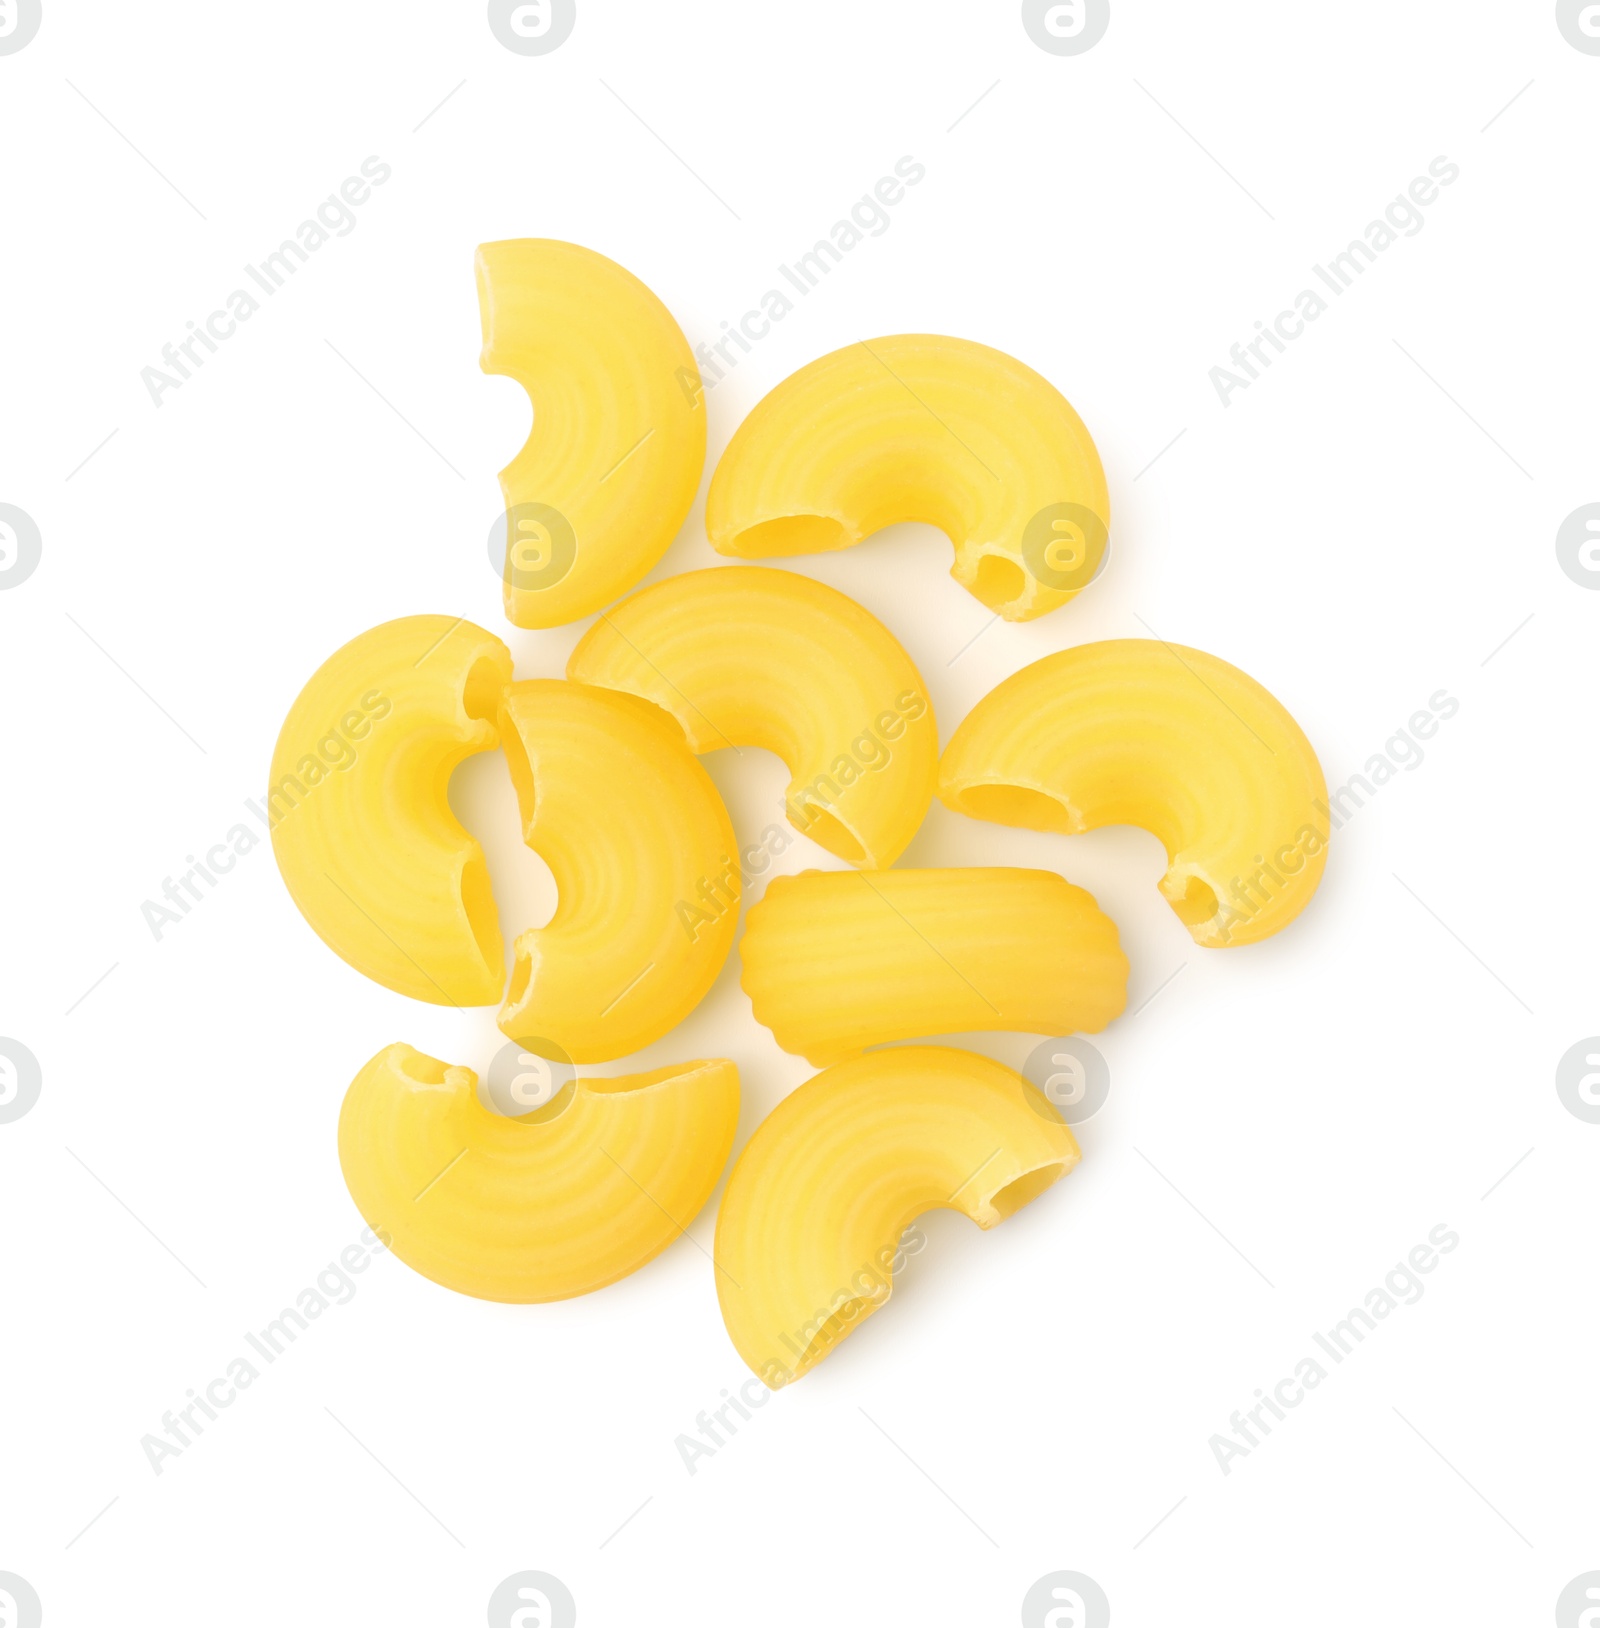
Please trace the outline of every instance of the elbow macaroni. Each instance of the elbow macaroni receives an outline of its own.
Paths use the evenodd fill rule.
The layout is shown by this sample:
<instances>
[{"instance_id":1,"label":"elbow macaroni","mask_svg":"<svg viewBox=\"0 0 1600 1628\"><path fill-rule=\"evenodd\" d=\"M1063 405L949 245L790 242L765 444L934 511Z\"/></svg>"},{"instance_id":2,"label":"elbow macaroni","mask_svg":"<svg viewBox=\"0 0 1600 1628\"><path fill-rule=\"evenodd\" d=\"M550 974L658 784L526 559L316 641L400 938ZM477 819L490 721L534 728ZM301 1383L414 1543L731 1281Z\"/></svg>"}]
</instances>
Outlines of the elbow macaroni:
<instances>
[{"instance_id":1,"label":"elbow macaroni","mask_svg":"<svg viewBox=\"0 0 1600 1628\"><path fill-rule=\"evenodd\" d=\"M890 866L913 837L931 800L937 773L938 740L933 711L920 676L908 655L884 626L847 596L802 576L776 569L728 567L683 574L646 588L602 616L580 642L568 663L568 678L630 692L654 702L676 718L696 753L745 744L773 751L792 771L785 807L791 824L837 856L867 869Z\"/></svg>"},{"instance_id":2,"label":"elbow macaroni","mask_svg":"<svg viewBox=\"0 0 1600 1628\"><path fill-rule=\"evenodd\" d=\"M548 864L558 889L558 908L548 924L516 939L512 981L498 1024L507 1035L547 1058L584 1063L615 1059L649 1045L687 1016L709 990L728 955L736 926L739 876L732 825L715 787L671 719L650 703L623 693L557 679L514 683L503 693L500 726L528 842Z\"/></svg>"},{"instance_id":3,"label":"elbow macaroni","mask_svg":"<svg viewBox=\"0 0 1600 1628\"><path fill-rule=\"evenodd\" d=\"M535 420L529 440L500 477L507 507L506 614L520 628L548 628L588 615L629 589L660 559L687 515L696 494L705 458L705 414L693 356L672 314L642 282L610 259L577 245L543 238L482 244L476 261L483 336L482 369L514 378L532 398Z\"/></svg>"},{"instance_id":4,"label":"elbow macaroni","mask_svg":"<svg viewBox=\"0 0 1600 1628\"><path fill-rule=\"evenodd\" d=\"M1324 869L1328 831L1325 784L1314 750L1292 717L1270 693L1240 670L1206 653L1153 640L1114 640L1057 652L1016 673L980 701L952 738L941 762L940 798L955 811L1000 823L1075 834L1113 823L1140 825L1161 839L1170 860L1160 890L1198 943L1209 948L1253 943L1285 927L1309 902Z\"/></svg>"},{"instance_id":5,"label":"elbow macaroni","mask_svg":"<svg viewBox=\"0 0 1600 1628\"><path fill-rule=\"evenodd\" d=\"M288 714L275 747L268 800L273 819L272 842L280 872L297 906L318 935L349 964L390 989L420 1000L451 1005L485 1005L499 1000L504 981L503 947L482 849L453 816L446 797L451 771L467 756L496 746L495 714L501 690L512 678L511 654L499 639L464 619L427 614L391 621L358 636L330 657L306 684ZM349 740L349 758L326 747L342 731Z\"/></svg>"},{"instance_id":6,"label":"elbow macaroni","mask_svg":"<svg viewBox=\"0 0 1600 1628\"><path fill-rule=\"evenodd\" d=\"M295 903L324 941L355 968L402 995L454 1005L492 1004L504 986L503 945L482 850L449 809L449 776L468 754L504 747L528 843L550 866L560 898L548 925L520 935L498 1021L519 1064L607 1062L652 1044L693 1011L719 977L735 935L742 872L729 814L697 755L748 744L783 758L789 823L854 868L776 878L748 919L741 984L778 1045L822 1069L761 1122L733 1169L715 1231L716 1290L728 1332L745 1363L773 1389L803 1376L890 1298L903 1229L930 1208L949 1208L990 1229L1076 1167L1080 1150L1057 1109L1027 1079L981 1055L906 1041L968 1031L1098 1032L1124 1010L1128 967L1115 927L1087 893L1052 872L1014 868L896 869L933 797L976 819L1068 833L1132 822L1167 847L1161 891L1200 945L1251 944L1294 920L1320 882L1331 820L1320 765L1298 724L1261 685L1214 656L1153 640L1115 640L1050 654L999 684L960 726L942 756L927 687L900 642L845 594L784 570L728 566L672 577L604 610L659 562L693 503L706 450L703 392L685 336L656 296L621 266L577 245L533 238L484 244L476 256L485 370L520 382L534 406L533 432L500 477L506 503L505 612L521 628L547 628L601 612L569 657L566 679L515 683L507 646L463 618L411 616L368 630L330 657L297 696L276 743L268 802L276 860ZM942 527L955 547L954 578L1000 617L1023 622L1063 605L1092 580L1106 557L1110 498L1086 426L1051 383L1001 351L940 335L897 335L851 345L802 367L760 401L731 440L710 481L705 527L717 553L749 559L841 549L902 520ZM740 1082L733 1062L707 1059L609 1079L570 1079L516 1119L491 1111L473 1072L393 1044L366 1063L347 1091L338 1124L341 1171L367 1223L413 1270L454 1291L507 1303L558 1301L612 1284L662 1253L710 1199L737 1135Z\"/></svg>"},{"instance_id":7,"label":"elbow macaroni","mask_svg":"<svg viewBox=\"0 0 1600 1628\"><path fill-rule=\"evenodd\" d=\"M397 1043L367 1062L348 1090L339 1121L339 1156L345 1180L360 1213L407 1266L449 1289L490 1300L522 1303L558 1300L594 1291L639 1269L679 1237L711 1195L731 1150L740 1105L737 1070L728 1060L693 1062L626 1077L572 1081L544 1107L514 1120L488 1110L478 1100L475 1075Z\"/></svg>"},{"instance_id":8,"label":"elbow macaroni","mask_svg":"<svg viewBox=\"0 0 1600 1628\"><path fill-rule=\"evenodd\" d=\"M1052 872L1006 868L952 868L865 873L812 871L775 879L749 915L742 947L743 984L756 1014L784 1050L824 1067L877 1044L932 1035L991 1030L1018 1030L1054 1036L1101 1030L1124 1009L1128 968L1115 927L1090 896Z\"/></svg>"},{"instance_id":9,"label":"elbow macaroni","mask_svg":"<svg viewBox=\"0 0 1600 1628\"><path fill-rule=\"evenodd\" d=\"M945 1047L893 1048L828 1068L787 1096L759 1126L735 1164L721 1206L714 1242L718 1294L729 1335L746 1364L773 1390L802 1376L889 1300L896 1242L909 1222L932 1208L953 1209L989 1230L1075 1168L1080 1156L1074 1136L1048 1101L1022 1077L988 1058Z\"/></svg>"},{"instance_id":10,"label":"elbow macaroni","mask_svg":"<svg viewBox=\"0 0 1600 1628\"><path fill-rule=\"evenodd\" d=\"M898 335L863 341L815 360L786 379L757 404L735 434L714 471L705 511L708 536L719 553L750 558L841 549L897 521L923 521L943 529L955 547L954 578L993 611L1010 621L1030 620L1064 604L1093 579L1105 553L1110 509L1102 465L1088 430L1066 399L1040 375L1002 352L968 341L937 335Z\"/></svg>"}]
</instances>

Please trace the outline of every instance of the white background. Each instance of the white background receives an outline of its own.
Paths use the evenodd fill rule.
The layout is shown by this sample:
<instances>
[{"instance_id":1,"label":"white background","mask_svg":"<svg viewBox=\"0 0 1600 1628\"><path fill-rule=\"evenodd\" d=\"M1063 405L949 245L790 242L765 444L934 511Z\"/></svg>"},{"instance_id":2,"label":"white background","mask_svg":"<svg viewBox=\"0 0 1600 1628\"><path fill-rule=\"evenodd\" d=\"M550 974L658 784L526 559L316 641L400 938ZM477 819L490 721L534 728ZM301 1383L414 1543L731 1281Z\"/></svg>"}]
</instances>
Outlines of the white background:
<instances>
[{"instance_id":1,"label":"white background","mask_svg":"<svg viewBox=\"0 0 1600 1628\"><path fill-rule=\"evenodd\" d=\"M1599 61L1564 41L1548 4L1116 3L1104 41L1078 58L1035 47L1011 4L581 4L572 38L546 58L503 49L477 5L46 5L39 37L0 64L0 497L38 522L43 562L1 599L0 1028L40 1058L42 1099L0 1134L0 1564L38 1589L48 1622L471 1624L507 1573L537 1567L566 1581L584 1624L1010 1623L1042 1573L1073 1568L1099 1581L1118 1624L1544 1622L1571 1578L1600 1564L1594 1214L1600 1131L1565 1111L1552 1084L1560 1055L1595 1030L1594 595L1557 568L1556 527L1599 493L1594 312ZM746 311L905 154L927 177L708 397L710 464L754 401L803 361L862 336L942 330L1005 348L1058 384L1097 437L1114 497L1111 567L1071 607L1024 627L1001 624L948 579L949 544L914 525L790 566L856 595L905 642L931 685L943 737L1000 678L1055 648L1151 631L1233 660L1284 700L1342 784L1443 688L1460 711L1336 836L1322 892L1290 931L1251 950L1201 952L1158 896L1159 845L1131 829L1066 840L932 813L904 863L1036 863L1090 888L1123 931L1133 1012L1100 1037L1113 1082L1072 1178L990 1235L938 1214L887 1310L689 1475L674 1440L746 1374L721 1325L709 1259L715 1203L657 1263L592 1298L518 1309L447 1294L386 1256L159 1478L139 1446L362 1230L336 1162L337 1108L359 1064L394 1039L481 1069L499 1041L492 1019L393 996L335 959L296 914L264 843L158 943L139 909L261 795L276 729L302 682L345 639L406 612L466 614L509 640L520 676L557 675L586 623L544 633L506 627L484 542L530 411L516 385L479 374L474 245L529 234L591 245L647 280L697 342ZM394 177L189 383L154 407L139 376L373 153ZM1207 375L1442 154L1461 177L1259 381L1223 407ZM1441 1222L1461 1245L1272 1436L1224 1476L1208 1444ZM810 1070L777 1050L738 988L738 955L684 1028L616 1071L709 1054L738 1060L745 1136ZM461 770L455 799L487 844L508 930L551 908L496 754ZM707 759L747 841L771 820L786 774L764 753ZM653 578L713 563L698 505ZM1019 1064L1033 1041L990 1034L967 1042ZM777 868L836 863L802 840Z\"/></svg>"}]
</instances>

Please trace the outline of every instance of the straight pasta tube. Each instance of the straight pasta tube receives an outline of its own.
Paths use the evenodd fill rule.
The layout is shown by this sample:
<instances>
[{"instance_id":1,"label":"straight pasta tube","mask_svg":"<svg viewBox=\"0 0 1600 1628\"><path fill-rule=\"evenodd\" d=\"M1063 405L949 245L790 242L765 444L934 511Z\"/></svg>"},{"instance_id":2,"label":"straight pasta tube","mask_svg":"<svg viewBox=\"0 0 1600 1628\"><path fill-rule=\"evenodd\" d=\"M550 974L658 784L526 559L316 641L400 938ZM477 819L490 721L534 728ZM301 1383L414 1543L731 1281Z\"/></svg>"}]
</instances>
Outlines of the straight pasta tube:
<instances>
[{"instance_id":1,"label":"straight pasta tube","mask_svg":"<svg viewBox=\"0 0 1600 1628\"><path fill-rule=\"evenodd\" d=\"M866 873L810 871L775 879L747 917L741 981L756 1015L784 1048L822 1067L884 1042L971 1031L1017 1030L1054 1036L1101 1030L1125 1008L1128 966L1115 925L1088 894L1052 872L1007 868L950 868Z\"/></svg>"}]
</instances>

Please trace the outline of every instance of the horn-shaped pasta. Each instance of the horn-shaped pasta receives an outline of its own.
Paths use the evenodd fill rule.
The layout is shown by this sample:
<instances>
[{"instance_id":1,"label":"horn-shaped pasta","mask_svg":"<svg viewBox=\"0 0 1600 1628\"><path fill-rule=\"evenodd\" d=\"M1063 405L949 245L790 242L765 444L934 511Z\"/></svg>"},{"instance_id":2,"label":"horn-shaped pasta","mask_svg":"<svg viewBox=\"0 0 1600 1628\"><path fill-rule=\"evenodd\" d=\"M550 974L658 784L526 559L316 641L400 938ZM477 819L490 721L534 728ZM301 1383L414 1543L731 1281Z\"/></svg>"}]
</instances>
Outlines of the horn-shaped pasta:
<instances>
[{"instance_id":1,"label":"horn-shaped pasta","mask_svg":"<svg viewBox=\"0 0 1600 1628\"><path fill-rule=\"evenodd\" d=\"M722 554L753 558L841 549L897 521L922 521L943 529L955 547L954 578L1007 621L1027 621L1064 604L1095 577L1106 548L1110 509L1103 469L1093 441L1072 405L1046 380L1016 359L981 344L940 335L897 335L859 342L810 362L776 386L742 422L716 467L707 499L706 528L713 546Z\"/></svg>"},{"instance_id":2,"label":"horn-shaped pasta","mask_svg":"<svg viewBox=\"0 0 1600 1628\"><path fill-rule=\"evenodd\" d=\"M1051 1104L1020 1075L987 1058L947 1047L904 1047L843 1062L820 1073L783 1099L757 1129L737 1160L721 1204L715 1239L716 1282L725 1324L740 1357L772 1389L801 1377L888 1300L899 1239L910 1222L930 1209L954 1209L987 1230L1010 1216L1075 1167L1081 1157L1074 1136Z\"/></svg>"},{"instance_id":3,"label":"horn-shaped pasta","mask_svg":"<svg viewBox=\"0 0 1600 1628\"><path fill-rule=\"evenodd\" d=\"M1162 840L1170 862L1159 889L1198 943L1209 948L1253 943L1283 928L1306 906L1323 873L1330 822L1323 773L1310 743L1286 709L1254 679L1211 654L1155 640L1115 640L1081 646L1045 657L1003 681L960 724L942 756L940 798L953 810L998 823L1074 833L1120 823L1141 826Z\"/></svg>"},{"instance_id":4,"label":"horn-shaped pasta","mask_svg":"<svg viewBox=\"0 0 1600 1628\"><path fill-rule=\"evenodd\" d=\"M500 1302L551 1301L591 1292L640 1268L679 1237L708 1199L727 1160L738 1119L739 1092L736 1066L720 1060L679 1064L632 1076L570 1081L546 1106L514 1120L491 1111L478 1101L475 1075L399 1044L386 1047L362 1069L347 1092L340 1118L339 1153L345 1180L360 1213L403 1262L446 1288Z\"/></svg>"},{"instance_id":5,"label":"horn-shaped pasta","mask_svg":"<svg viewBox=\"0 0 1600 1628\"><path fill-rule=\"evenodd\" d=\"M462 618L423 614L382 624L347 643L318 669L292 705L274 749L268 800L276 862L294 901L319 936L349 964L390 989L423 1001L477 1006L497 1001L504 985L504 952L482 848L455 819L446 797L450 774L465 757L497 745L495 719L501 691L513 676L510 652L498 638Z\"/></svg>"},{"instance_id":6,"label":"horn-shaped pasta","mask_svg":"<svg viewBox=\"0 0 1600 1628\"><path fill-rule=\"evenodd\" d=\"M654 1042L689 1014L711 987L728 954L735 931L740 880L732 826L717 790L670 717L650 703L624 693L558 680L514 683L503 693L500 727L524 824L524 839L548 864L558 889L558 906L549 923L517 938L511 984L499 1020L503 1032L542 1055L582 1063L616 1059Z\"/></svg>"},{"instance_id":7,"label":"horn-shaped pasta","mask_svg":"<svg viewBox=\"0 0 1600 1628\"><path fill-rule=\"evenodd\" d=\"M792 772L785 805L790 823L842 859L872 870L889 866L915 835L932 797L938 758L937 727L922 679L908 655L883 625L847 596L803 576L771 568L729 567L679 575L646 588L602 615L571 654L568 678L627 691L651 700L676 717L697 754L731 746L757 746L777 753Z\"/></svg>"},{"instance_id":8,"label":"horn-shaped pasta","mask_svg":"<svg viewBox=\"0 0 1600 1628\"><path fill-rule=\"evenodd\" d=\"M510 621L523 628L547 628L590 614L629 589L660 559L690 510L704 465L706 430L700 378L686 340L670 313L646 285L612 260L578 245L545 238L485 243L477 252L477 279L483 332L482 369L514 378L533 400L534 420L529 440L500 476L508 513L505 606Z\"/></svg>"}]
</instances>

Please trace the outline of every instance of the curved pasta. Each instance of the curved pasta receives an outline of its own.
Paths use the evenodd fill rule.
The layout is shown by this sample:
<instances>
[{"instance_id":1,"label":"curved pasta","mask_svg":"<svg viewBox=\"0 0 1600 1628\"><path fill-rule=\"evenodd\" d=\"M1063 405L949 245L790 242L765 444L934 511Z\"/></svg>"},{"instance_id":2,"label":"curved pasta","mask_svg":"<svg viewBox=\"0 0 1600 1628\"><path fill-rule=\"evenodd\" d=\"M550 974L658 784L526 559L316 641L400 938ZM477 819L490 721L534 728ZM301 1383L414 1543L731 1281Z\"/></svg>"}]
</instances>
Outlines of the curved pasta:
<instances>
[{"instance_id":1,"label":"curved pasta","mask_svg":"<svg viewBox=\"0 0 1600 1628\"><path fill-rule=\"evenodd\" d=\"M475 1075L396 1043L367 1062L346 1093L339 1124L339 1156L347 1185L361 1215L406 1265L447 1288L488 1300L525 1303L564 1299L600 1288L637 1270L679 1237L711 1195L731 1150L740 1105L737 1069L724 1059L680 1064L633 1076L572 1081L545 1107L514 1120L491 1112L478 1101Z\"/></svg>"},{"instance_id":2,"label":"curved pasta","mask_svg":"<svg viewBox=\"0 0 1600 1628\"><path fill-rule=\"evenodd\" d=\"M911 659L885 627L849 597L801 575L770 568L726 567L679 575L646 588L602 616L578 644L567 665L568 678L639 694L674 715L696 753L745 744L772 750L792 771L785 806L790 823L843 860L867 868L885 868L905 849L927 812L937 775L938 731L925 686Z\"/></svg>"},{"instance_id":3,"label":"curved pasta","mask_svg":"<svg viewBox=\"0 0 1600 1628\"><path fill-rule=\"evenodd\" d=\"M1005 1029L1052 1035L1099 1031L1125 1007L1128 966L1114 923L1099 910L1092 896L1052 872L1007 868L896 869L879 874L810 871L774 879L749 915L742 947L743 986L757 1016L783 1049L824 1067L873 1045L931 1035Z\"/></svg>"},{"instance_id":4,"label":"curved pasta","mask_svg":"<svg viewBox=\"0 0 1600 1628\"><path fill-rule=\"evenodd\" d=\"M616 1059L654 1042L683 1019L709 990L725 960L735 932L740 881L731 822L715 787L673 721L652 704L619 692L558 680L515 683L504 691L499 723L529 845L548 863L558 889L558 907L547 926L522 933L515 942L512 980L498 1023L507 1035L545 1057L584 1063Z\"/></svg>"},{"instance_id":5,"label":"curved pasta","mask_svg":"<svg viewBox=\"0 0 1600 1628\"><path fill-rule=\"evenodd\" d=\"M495 718L501 690L513 676L510 652L497 637L461 618L423 614L391 621L359 635L330 657L309 680L289 711L275 746L268 799L276 861L295 904L325 943L356 969L400 994L444 1005L483 1005L498 1001L504 984L504 954L484 854L450 811L446 792L452 769L467 756L497 746Z\"/></svg>"},{"instance_id":6,"label":"curved pasta","mask_svg":"<svg viewBox=\"0 0 1600 1628\"><path fill-rule=\"evenodd\" d=\"M824 356L787 377L756 405L729 443L714 472L705 511L708 536L719 553L750 558L840 549L898 521L923 521L943 529L956 548L952 576L992 610L1012 622L1029 620L1064 604L1093 579L1105 553L1110 511L1104 472L1093 440L1072 406L1047 380L1007 354L970 341L935 335L899 335L864 341Z\"/></svg>"},{"instance_id":7,"label":"curved pasta","mask_svg":"<svg viewBox=\"0 0 1600 1628\"><path fill-rule=\"evenodd\" d=\"M715 1240L717 1287L725 1324L742 1359L772 1389L803 1376L890 1298L892 1268L901 1232L919 1215L933 1208L954 1209L987 1230L1017 1211L1073 1168L1081 1157L1074 1136L1048 1101L1020 1075L987 1058L947 1047L905 1047L876 1053L827 1068L782 1100L756 1130L735 1165L720 1207Z\"/></svg>"},{"instance_id":8,"label":"curved pasta","mask_svg":"<svg viewBox=\"0 0 1600 1628\"><path fill-rule=\"evenodd\" d=\"M940 797L953 810L998 823L1074 833L1118 823L1142 826L1163 841L1170 862L1159 888L1199 945L1215 947L1253 943L1285 927L1307 904L1324 870L1329 823L1323 774L1309 741L1283 706L1255 680L1212 655L1156 640L1114 640L1053 653L1012 675L981 700L950 740L941 763Z\"/></svg>"},{"instance_id":9,"label":"curved pasta","mask_svg":"<svg viewBox=\"0 0 1600 1628\"><path fill-rule=\"evenodd\" d=\"M650 289L620 265L591 250L555 239L521 239L484 244L477 250L476 267L483 337L482 371L512 377L526 389L535 407L532 434L500 478L509 514L504 597L507 617L520 628L549 628L591 613L629 589L661 558L693 504L704 464L706 432L703 396L694 359L678 324Z\"/></svg>"}]
</instances>

